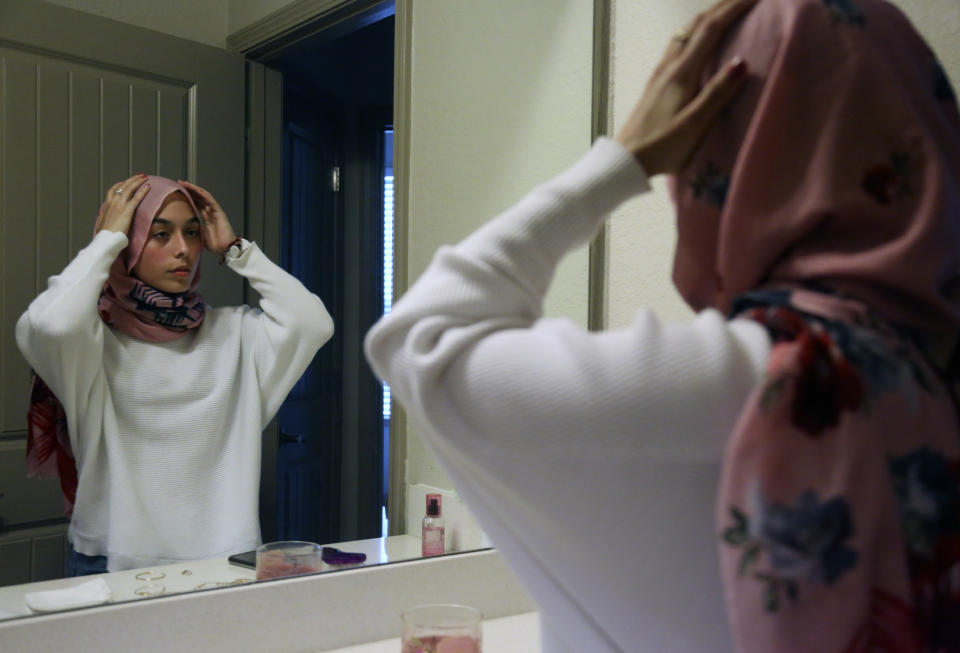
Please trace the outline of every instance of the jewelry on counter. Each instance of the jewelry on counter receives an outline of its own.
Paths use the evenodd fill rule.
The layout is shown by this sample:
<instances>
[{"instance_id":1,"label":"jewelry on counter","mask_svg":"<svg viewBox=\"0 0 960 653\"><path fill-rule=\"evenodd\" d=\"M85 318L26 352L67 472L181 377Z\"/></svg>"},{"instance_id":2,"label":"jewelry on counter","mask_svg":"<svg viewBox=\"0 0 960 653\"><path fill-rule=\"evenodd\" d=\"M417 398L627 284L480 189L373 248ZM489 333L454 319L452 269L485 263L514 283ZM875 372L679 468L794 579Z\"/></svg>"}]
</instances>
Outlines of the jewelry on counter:
<instances>
[{"instance_id":1,"label":"jewelry on counter","mask_svg":"<svg viewBox=\"0 0 960 653\"><path fill-rule=\"evenodd\" d=\"M158 596L164 594L166 591L164 584L152 583L134 590L134 595L145 597Z\"/></svg>"},{"instance_id":2,"label":"jewelry on counter","mask_svg":"<svg viewBox=\"0 0 960 653\"><path fill-rule=\"evenodd\" d=\"M185 569L180 573L185 576L190 575L192 575L193 572L192 571L188 569Z\"/></svg>"},{"instance_id":3,"label":"jewelry on counter","mask_svg":"<svg viewBox=\"0 0 960 653\"><path fill-rule=\"evenodd\" d=\"M166 573L162 572L144 571L144 572L137 573L135 577L137 580L148 581L160 580L166 577Z\"/></svg>"},{"instance_id":4,"label":"jewelry on counter","mask_svg":"<svg viewBox=\"0 0 960 653\"><path fill-rule=\"evenodd\" d=\"M253 579L245 578L238 578L231 581L210 581L202 583L196 586L194 590L210 589L220 587L234 586L253 582Z\"/></svg>"}]
</instances>

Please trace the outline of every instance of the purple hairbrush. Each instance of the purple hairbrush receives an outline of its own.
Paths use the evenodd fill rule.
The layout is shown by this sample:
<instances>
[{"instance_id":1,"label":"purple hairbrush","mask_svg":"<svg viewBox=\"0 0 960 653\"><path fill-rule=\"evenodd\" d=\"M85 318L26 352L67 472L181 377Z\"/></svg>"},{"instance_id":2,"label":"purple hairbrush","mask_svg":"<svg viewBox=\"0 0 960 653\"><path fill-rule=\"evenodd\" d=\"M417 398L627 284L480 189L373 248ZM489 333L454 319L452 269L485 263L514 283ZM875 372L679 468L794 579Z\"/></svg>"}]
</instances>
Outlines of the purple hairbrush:
<instances>
[{"instance_id":1,"label":"purple hairbrush","mask_svg":"<svg viewBox=\"0 0 960 653\"><path fill-rule=\"evenodd\" d=\"M357 552L348 552L332 547L323 546L322 549L322 560L329 564L355 564L364 562L366 559L366 554Z\"/></svg>"}]
</instances>

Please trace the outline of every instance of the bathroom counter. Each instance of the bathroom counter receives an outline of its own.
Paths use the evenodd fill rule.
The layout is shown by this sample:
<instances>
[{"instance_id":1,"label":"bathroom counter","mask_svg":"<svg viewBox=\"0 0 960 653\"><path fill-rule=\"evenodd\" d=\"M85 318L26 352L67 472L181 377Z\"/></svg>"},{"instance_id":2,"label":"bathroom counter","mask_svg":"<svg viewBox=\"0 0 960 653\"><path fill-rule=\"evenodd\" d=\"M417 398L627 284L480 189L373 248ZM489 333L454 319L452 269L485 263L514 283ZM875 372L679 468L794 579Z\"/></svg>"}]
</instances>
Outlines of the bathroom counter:
<instances>
[{"instance_id":1,"label":"bathroom counter","mask_svg":"<svg viewBox=\"0 0 960 653\"><path fill-rule=\"evenodd\" d=\"M495 550L488 549L379 565L361 566L337 571L241 584L214 590L191 592L0 621L0 639L4 651L136 651L140 653L275 653L336 651L342 649L354 653L397 652L401 613L410 606L427 603L460 603L478 608L487 618L484 628L488 651L537 651L538 631L533 617L510 621L505 618L532 613L538 609Z\"/></svg>"},{"instance_id":2,"label":"bathroom counter","mask_svg":"<svg viewBox=\"0 0 960 653\"><path fill-rule=\"evenodd\" d=\"M225 557L72 578L65 578L4 587L0 587L0 619L36 614L23 601L27 593L70 588L98 577L103 578L109 586L114 603L153 597L248 583L255 580L255 571L247 567L230 563ZM399 535L351 542L336 543L328 545L347 551L366 553L368 559L361 565L330 565L323 563L323 571L379 564L419 558L421 543L419 538L407 535Z\"/></svg>"},{"instance_id":3,"label":"bathroom counter","mask_svg":"<svg viewBox=\"0 0 960 653\"><path fill-rule=\"evenodd\" d=\"M483 648L488 651L499 653L534 653L540 650L540 633L539 612L527 613L483 621ZM399 653L401 649L401 638L395 638L332 650L325 653Z\"/></svg>"}]
</instances>

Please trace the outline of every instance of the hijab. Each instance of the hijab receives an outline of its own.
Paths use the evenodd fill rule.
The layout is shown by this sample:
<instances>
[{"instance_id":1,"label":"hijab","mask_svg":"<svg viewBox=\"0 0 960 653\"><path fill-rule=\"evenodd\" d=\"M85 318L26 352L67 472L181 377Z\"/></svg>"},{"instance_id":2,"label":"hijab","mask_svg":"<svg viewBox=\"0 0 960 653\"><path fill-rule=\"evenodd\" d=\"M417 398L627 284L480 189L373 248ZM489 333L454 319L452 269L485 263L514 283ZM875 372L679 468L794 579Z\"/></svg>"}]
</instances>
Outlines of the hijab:
<instances>
[{"instance_id":1,"label":"hijab","mask_svg":"<svg viewBox=\"0 0 960 653\"><path fill-rule=\"evenodd\" d=\"M748 62L751 80L715 123L684 169L669 182L677 209L678 241L674 265L674 284L694 310L710 307L761 323L772 342L765 377L748 398L727 443L716 505L720 566L732 638L740 652L833 651L852 653L875 651L960 651L960 431L947 358L934 355L930 343L945 340L955 345L960 319L960 122L955 95L936 57L898 9L883 0L760 0L720 46L705 79L736 53Z\"/></svg>"},{"instance_id":2,"label":"hijab","mask_svg":"<svg viewBox=\"0 0 960 653\"><path fill-rule=\"evenodd\" d=\"M720 48L709 75L736 53L745 58L751 77L740 96L726 109L672 186L677 209L678 243L674 265L674 285L695 311L709 306L728 312L736 295L765 284L817 282L861 299L893 321L932 331L953 330L960 321L960 120L953 90L933 52L894 5L878 0L761 0Z\"/></svg>"}]
</instances>

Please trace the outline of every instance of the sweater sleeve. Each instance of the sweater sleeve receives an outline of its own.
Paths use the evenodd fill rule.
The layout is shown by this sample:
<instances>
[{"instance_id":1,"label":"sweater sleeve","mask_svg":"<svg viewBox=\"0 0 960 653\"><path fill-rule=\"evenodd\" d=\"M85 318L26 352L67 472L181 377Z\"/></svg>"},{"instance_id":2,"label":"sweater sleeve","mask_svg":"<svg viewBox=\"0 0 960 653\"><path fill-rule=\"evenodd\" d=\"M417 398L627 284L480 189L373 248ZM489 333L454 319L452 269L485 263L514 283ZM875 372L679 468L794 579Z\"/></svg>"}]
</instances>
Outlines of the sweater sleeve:
<instances>
[{"instance_id":1,"label":"sweater sleeve","mask_svg":"<svg viewBox=\"0 0 960 653\"><path fill-rule=\"evenodd\" d=\"M229 267L246 278L261 297L260 306L262 313L256 323L253 348L260 389L264 427L277 411L287 395L307 368L318 350L332 337L334 330L333 320L319 297L312 293L297 279L272 262L255 243L247 243L240 257L228 261Z\"/></svg>"},{"instance_id":2,"label":"sweater sleeve","mask_svg":"<svg viewBox=\"0 0 960 653\"><path fill-rule=\"evenodd\" d=\"M766 332L756 324L727 320L711 309L686 324L664 325L648 310L640 311L631 327L592 334L567 321L542 318L542 301L559 259L572 248L586 242L613 207L649 188L644 172L629 153L612 140L602 139L575 166L535 190L457 245L439 249L428 269L369 333L364 344L369 362L409 413L411 428L422 435L482 524L551 621L577 650L627 650L664 632L663 650L679 650L670 620L716 616L718 598L702 588L708 573L716 577L712 532L712 494L725 440L748 393L761 375L770 346ZM682 568L703 573L696 588L668 577ZM685 524L690 527L679 541L664 534ZM645 587L658 587L659 597L652 603Z\"/></svg>"},{"instance_id":3,"label":"sweater sleeve","mask_svg":"<svg viewBox=\"0 0 960 653\"><path fill-rule=\"evenodd\" d=\"M49 278L47 289L35 298L18 321L16 328L16 340L22 353L35 372L43 378L64 406L68 415L74 415L79 394L87 391L102 364L104 324L99 316L97 306L101 290L108 277L110 266L128 242L126 234L105 230L98 233L87 247L81 250L60 274Z\"/></svg>"},{"instance_id":4,"label":"sweater sleeve","mask_svg":"<svg viewBox=\"0 0 960 653\"><path fill-rule=\"evenodd\" d=\"M423 416L431 429L468 447L479 438L512 447L525 447L546 437L575 439L588 430L610 439L608 445L633 447L635 440L617 441L617 434L638 422L672 425L689 396L698 396L699 411L684 410L695 433L722 416L722 423L730 424L765 363L768 345L764 329L743 320L728 324L717 311L706 311L689 324L663 325L651 311L641 311L630 328L596 333L587 332L564 320L542 318L542 301L559 259L570 249L587 241L605 216L622 201L649 188L644 173L630 154L612 140L602 138L582 160L552 181L537 188L517 204L455 246L440 248L428 270L366 337L366 351L371 364L411 412ZM680 446L665 434L662 446Z\"/></svg>"}]
</instances>

